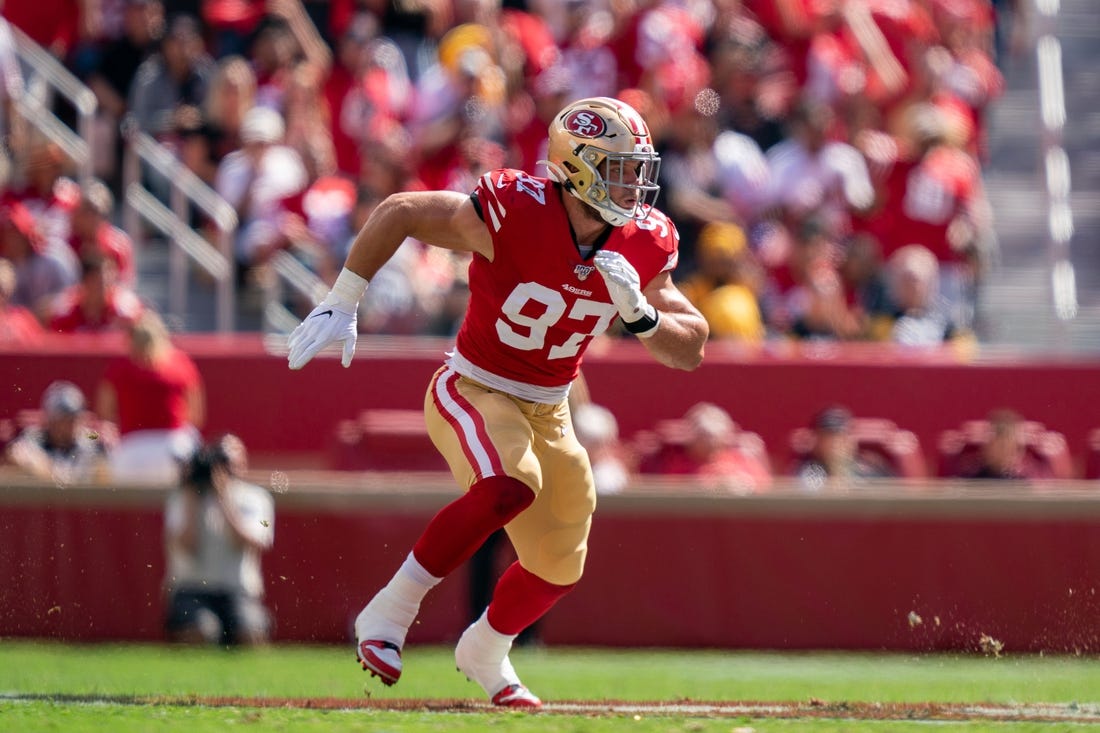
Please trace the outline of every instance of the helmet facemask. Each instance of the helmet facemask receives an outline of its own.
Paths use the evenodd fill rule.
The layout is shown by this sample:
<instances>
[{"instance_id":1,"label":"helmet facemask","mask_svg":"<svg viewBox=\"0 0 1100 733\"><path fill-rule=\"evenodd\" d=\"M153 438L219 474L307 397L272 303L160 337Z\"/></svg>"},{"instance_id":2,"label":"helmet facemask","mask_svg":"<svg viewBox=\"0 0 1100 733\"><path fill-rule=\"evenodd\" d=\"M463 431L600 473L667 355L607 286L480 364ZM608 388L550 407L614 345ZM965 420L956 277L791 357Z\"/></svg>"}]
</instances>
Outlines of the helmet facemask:
<instances>
[{"instance_id":1,"label":"helmet facemask","mask_svg":"<svg viewBox=\"0 0 1100 733\"><path fill-rule=\"evenodd\" d=\"M591 146L580 152L580 158L588 163L595 175L592 185L588 187L582 200L597 209L602 218L612 225L621 226L630 220L639 221L646 219L656 200L661 187L656 183L659 173L660 157L651 150L637 150L632 153L607 152ZM627 193L626 200L633 199L633 204L627 208L615 203L615 198L624 199L619 193Z\"/></svg>"}]
</instances>

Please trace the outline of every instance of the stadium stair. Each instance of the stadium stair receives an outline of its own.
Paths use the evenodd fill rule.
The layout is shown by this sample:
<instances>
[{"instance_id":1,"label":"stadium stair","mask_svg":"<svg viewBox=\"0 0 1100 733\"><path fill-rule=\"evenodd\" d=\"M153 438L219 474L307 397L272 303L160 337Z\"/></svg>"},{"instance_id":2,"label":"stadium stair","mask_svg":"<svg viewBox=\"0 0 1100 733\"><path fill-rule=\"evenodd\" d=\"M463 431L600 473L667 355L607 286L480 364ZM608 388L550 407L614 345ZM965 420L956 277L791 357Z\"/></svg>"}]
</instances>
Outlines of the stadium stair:
<instances>
[{"instance_id":1,"label":"stadium stair","mask_svg":"<svg viewBox=\"0 0 1100 733\"><path fill-rule=\"evenodd\" d=\"M1100 15L1093 0L1061 0L1059 16L1050 30L1061 44L1066 112L1062 143L1070 162L1074 227L1070 257L1075 269L1078 310L1075 319L1059 320L1053 305L1046 211L1047 204L1039 135L1041 129L1036 48L1003 63L1006 85L1005 94L991 105L989 117L989 159L984 169L987 190L993 211L998 247L992 271L983 286L979 308L982 341L992 345L1032 351L1094 351L1100 342L1100 261L1095 244L1100 238L1100 150L1094 145L1100 131ZM1032 37L1043 23L1032 7L1031 14Z\"/></svg>"}]
</instances>

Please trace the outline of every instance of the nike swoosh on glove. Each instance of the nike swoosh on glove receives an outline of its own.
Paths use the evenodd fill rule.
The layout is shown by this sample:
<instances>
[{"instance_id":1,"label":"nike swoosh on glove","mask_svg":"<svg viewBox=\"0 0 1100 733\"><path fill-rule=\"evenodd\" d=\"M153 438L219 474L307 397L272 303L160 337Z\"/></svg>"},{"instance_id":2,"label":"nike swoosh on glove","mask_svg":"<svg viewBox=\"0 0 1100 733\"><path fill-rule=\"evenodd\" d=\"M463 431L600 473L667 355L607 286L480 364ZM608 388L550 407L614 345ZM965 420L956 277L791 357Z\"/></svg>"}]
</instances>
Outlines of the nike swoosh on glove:
<instances>
[{"instance_id":1,"label":"nike swoosh on glove","mask_svg":"<svg viewBox=\"0 0 1100 733\"><path fill-rule=\"evenodd\" d=\"M656 318L656 310L647 300L641 289L640 277L637 271L621 253L602 250L596 253L593 262L606 283L610 296L624 323L632 323L645 318Z\"/></svg>"},{"instance_id":2,"label":"nike swoosh on glove","mask_svg":"<svg viewBox=\"0 0 1100 733\"><path fill-rule=\"evenodd\" d=\"M288 340L288 358L289 368L293 370L300 369L325 347L333 342L343 342L342 363L343 367L349 367L354 354L357 338L357 319L356 306L339 301L330 294L294 330Z\"/></svg>"}]
</instances>

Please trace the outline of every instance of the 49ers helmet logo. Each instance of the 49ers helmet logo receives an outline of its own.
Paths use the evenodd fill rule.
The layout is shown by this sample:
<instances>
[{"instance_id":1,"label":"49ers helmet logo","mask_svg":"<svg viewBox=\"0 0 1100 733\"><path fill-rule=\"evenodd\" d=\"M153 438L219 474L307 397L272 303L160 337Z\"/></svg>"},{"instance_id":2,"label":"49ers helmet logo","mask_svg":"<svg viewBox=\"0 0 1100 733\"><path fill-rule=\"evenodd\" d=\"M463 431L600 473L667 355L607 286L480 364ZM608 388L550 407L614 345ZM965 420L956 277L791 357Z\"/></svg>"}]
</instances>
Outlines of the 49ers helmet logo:
<instances>
[{"instance_id":1,"label":"49ers helmet logo","mask_svg":"<svg viewBox=\"0 0 1100 733\"><path fill-rule=\"evenodd\" d=\"M563 127L579 137L595 138L604 134L607 128L606 122L597 114L588 110L576 110L564 119Z\"/></svg>"}]
</instances>

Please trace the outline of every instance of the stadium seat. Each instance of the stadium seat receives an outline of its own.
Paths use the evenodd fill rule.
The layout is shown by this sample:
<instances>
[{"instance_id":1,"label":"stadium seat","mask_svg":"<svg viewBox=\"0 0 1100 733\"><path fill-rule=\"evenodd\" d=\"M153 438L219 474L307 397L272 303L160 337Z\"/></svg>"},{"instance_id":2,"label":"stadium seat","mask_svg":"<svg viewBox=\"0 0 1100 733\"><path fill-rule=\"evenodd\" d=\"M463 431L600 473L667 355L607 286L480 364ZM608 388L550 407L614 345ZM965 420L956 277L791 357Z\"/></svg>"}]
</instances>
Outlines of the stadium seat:
<instances>
[{"instance_id":1,"label":"stadium seat","mask_svg":"<svg viewBox=\"0 0 1100 733\"><path fill-rule=\"evenodd\" d=\"M334 448L332 453L331 468L338 470L415 471L447 471L448 466L429 438L422 411L409 409L369 409L361 412L356 420L341 420L334 429Z\"/></svg>"},{"instance_id":2,"label":"stadium seat","mask_svg":"<svg viewBox=\"0 0 1100 733\"><path fill-rule=\"evenodd\" d=\"M895 475L902 478L923 478L928 474L919 440L914 432L897 427L893 421L882 418L854 417L851 422L851 431L856 441L858 453L870 454L884 461ZM814 446L815 438L814 430L809 427L799 427L791 432L789 442L792 458L792 465L798 465L810 456Z\"/></svg>"},{"instance_id":3,"label":"stadium seat","mask_svg":"<svg viewBox=\"0 0 1100 733\"><path fill-rule=\"evenodd\" d=\"M982 446L990 437L993 428L987 419L965 421L959 427L943 431L938 440L938 477L954 477L971 473L977 466L981 453ZM1024 421L1021 425L1021 436L1025 443L1030 472L1037 478L1069 479L1073 477L1073 462L1065 437L1060 432L1049 430L1040 422Z\"/></svg>"},{"instance_id":4,"label":"stadium seat","mask_svg":"<svg viewBox=\"0 0 1100 733\"><path fill-rule=\"evenodd\" d=\"M690 430L686 421L679 418L659 420L651 430L640 430L633 435L629 443L631 449L638 458L638 473L661 473L660 467L676 462L674 457L684 452L690 435ZM736 427L733 447L744 454L758 461L770 471L770 461L765 443L759 434Z\"/></svg>"}]
</instances>

